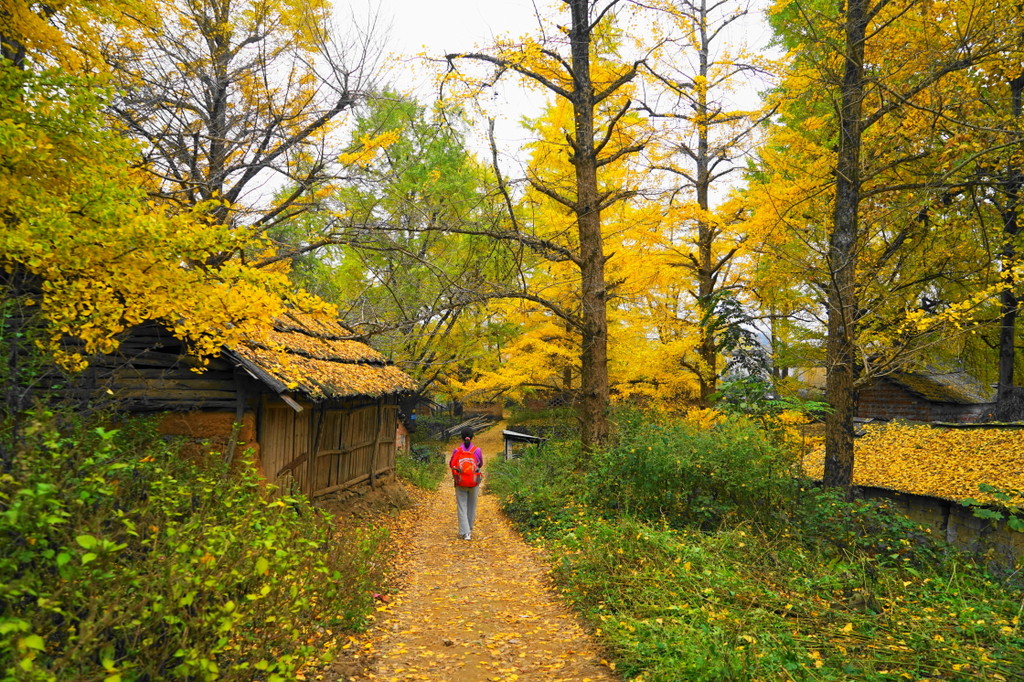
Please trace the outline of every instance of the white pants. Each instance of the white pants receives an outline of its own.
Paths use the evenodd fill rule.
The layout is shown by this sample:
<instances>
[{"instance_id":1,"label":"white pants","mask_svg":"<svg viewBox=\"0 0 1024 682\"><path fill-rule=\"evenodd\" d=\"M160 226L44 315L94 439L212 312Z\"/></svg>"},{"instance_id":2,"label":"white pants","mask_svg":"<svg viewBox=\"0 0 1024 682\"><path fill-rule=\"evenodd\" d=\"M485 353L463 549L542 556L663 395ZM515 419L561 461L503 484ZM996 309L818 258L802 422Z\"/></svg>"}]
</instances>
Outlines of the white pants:
<instances>
[{"instance_id":1,"label":"white pants","mask_svg":"<svg viewBox=\"0 0 1024 682\"><path fill-rule=\"evenodd\" d=\"M457 509L458 516L459 536L463 537L471 533L475 521L477 498L479 486L473 487L465 487L455 486Z\"/></svg>"}]
</instances>

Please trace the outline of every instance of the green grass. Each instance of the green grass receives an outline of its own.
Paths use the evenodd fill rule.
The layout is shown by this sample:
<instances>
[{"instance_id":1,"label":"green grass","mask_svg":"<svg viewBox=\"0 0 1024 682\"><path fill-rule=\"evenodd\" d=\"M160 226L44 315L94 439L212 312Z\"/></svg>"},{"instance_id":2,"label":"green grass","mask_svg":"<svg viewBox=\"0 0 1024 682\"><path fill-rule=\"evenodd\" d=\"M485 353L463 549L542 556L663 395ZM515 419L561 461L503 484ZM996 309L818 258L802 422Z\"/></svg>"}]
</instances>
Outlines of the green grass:
<instances>
[{"instance_id":1,"label":"green grass","mask_svg":"<svg viewBox=\"0 0 1024 682\"><path fill-rule=\"evenodd\" d=\"M555 582L612 654L618 670L629 680L767 680L1024 679L1024 636L1019 621L1024 603L1019 585L999 580L969 557L956 553L902 517L874 503L848 503L812 487L761 481L751 493L745 470L733 468L738 450L727 443L744 442L741 423L719 430L722 448L702 447L708 435L688 433L675 425L664 425L662 445L652 445L651 468L667 487L694 485L689 473L680 478L675 456L688 452L704 466L714 466L720 482L703 486L701 514L689 515L674 509L664 490L644 485L631 488L629 510L609 502L607 470L616 453L658 440L645 428L633 435L620 427L620 440L603 456L595 456L584 473L572 473L561 465L569 454L555 445L508 463L498 463L490 484L515 522L551 555ZM633 476L645 476L644 460L628 463ZM748 458L765 455L760 445L746 449Z\"/></svg>"}]
</instances>

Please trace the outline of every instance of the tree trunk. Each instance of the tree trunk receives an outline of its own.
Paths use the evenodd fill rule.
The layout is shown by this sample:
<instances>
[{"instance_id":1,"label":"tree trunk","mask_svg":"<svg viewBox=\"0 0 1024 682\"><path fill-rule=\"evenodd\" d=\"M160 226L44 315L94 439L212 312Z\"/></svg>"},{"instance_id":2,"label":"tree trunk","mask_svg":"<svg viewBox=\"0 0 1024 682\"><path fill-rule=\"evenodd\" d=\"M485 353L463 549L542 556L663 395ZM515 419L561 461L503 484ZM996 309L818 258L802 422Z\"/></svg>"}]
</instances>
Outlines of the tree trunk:
<instances>
[{"instance_id":1,"label":"tree trunk","mask_svg":"<svg viewBox=\"0 0 1024 682\"><path fill-rule=\"evenodd\" d=\"M16 36L0 33L0 59L5 59L10 61L14 67L20 70L25 70L26 50L23 43Z\"/></svg>"},{"instance_id":2,"label":"tree trunk","mask_svg":"<svg viewBox=\"0 0 1024 682\"><path fill-rule=\"evenodd\" d=\"M571 0L571 60L574 77L573 97L575 148L574 164L577 190L576 214L578 229L581 267L582 341L581 366L581 438L584 454L605 441L608 432L607 413L609 394L607 362L607 344L608 338L605 263L601 225L597 176L597 157L595 149L594 114L595 103L590 64L590 45L592 34L589 17L589 0Z\"/></svg>"},{"instance_id":3,"label":"tree trunk","mask_svg":"<svg viewBox=\"0 0 1024 682\"><path fill-rule=\"evenodd\" d=\"M831 277L827 292L828 338L826 352L826 400L832 409L826 420L824 482L825 486L851 488L854 468L853 421L857 406L855 388L855 348L857 308L856 277L859 205L861 192L860 163L864 77L863 59L868 18L866 0L848 0L845 17L846 38L839 118L840 136L836 168L836 190L833 222L829 246L829 269Z\"/></svg>"},{"instance_id":4,"label":"tree trunk","mask_svg":"<svg viewBox=\"0 0 1024 682\"><path fill-rule=\"evenodd\" d=\"M1020 302L1015 293L1015 284L1011 278L1004 282L1005 286L1000 295L1001 320L999 338L999 361L997 399L1000 404L1009 398L1015 383L1015 348L1016 324ZM1012 161L1007 171L1004 190L1005 202L1001 211L1003 224L1002 267L1004 278L1008 277L1017 255L1016 242L1020 232L1019 215L1020 190L1024 182L1024 178L1019 165ZM1022 111L1022 91L1024 91L1024 74L1010 82L1011 90L1011 113L1015 121L1020 118Z\"/></svg>"},{"instance_id":5,"label":"tree trunk","mask_svg":"<svg viewBox=\"0 0 1024 682\"><path fill-rule=\"evenodd\" d=\"M698 296L701 318L706 322L699 327L698 354L702 364L699 378L700 404L707 407L710 403L710 396L716 391L718 375L717 359L718 353L713 331L714 319L713 314L715 286L715 274L713 270L713 247L715 236L714 226L708 223L704 218L710 208L709 194L710 190L709 117L707 90L707 79L709 71L709 39L707 33L707 5L702 2L700 6L700 29L699 74L702 83L697 90L697 101L696 120L697 124L696 183L695 189L697 202L701 212L701 218L697 221L698 237Z\"/></svg>"}]
</instances>

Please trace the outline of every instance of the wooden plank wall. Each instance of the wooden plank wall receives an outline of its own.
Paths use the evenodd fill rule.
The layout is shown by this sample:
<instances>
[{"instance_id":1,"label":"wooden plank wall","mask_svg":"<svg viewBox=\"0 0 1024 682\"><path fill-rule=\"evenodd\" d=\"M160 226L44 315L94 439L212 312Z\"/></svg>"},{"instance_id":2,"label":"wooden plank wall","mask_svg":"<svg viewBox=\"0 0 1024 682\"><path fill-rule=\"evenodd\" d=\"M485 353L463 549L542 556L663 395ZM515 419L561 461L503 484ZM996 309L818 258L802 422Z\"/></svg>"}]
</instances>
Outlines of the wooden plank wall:
<instances>
[{"instance_id":1,"label":"wooden plank wall","mask_svg":"<svg viewBox=\"0 0 1024 682\"><path fill-rule=\"evenodd\" d=\"M315 406L307 404L302 412L296 412L290 407L271 398L264 401L259 429L262 463L268 479L283 484L289 476L301 490L313 497L343 489L394 469L396 446L397 404L361 403ZM315 450L316 454L311 465L307 454Z\"/></svg>"},{"instance_id":2,"label":"wooden plank wall","mask_svg":"<svg viewBox=\"0 0 1024 682\"><path fill-rule=\"evenodd\" d=\"M121 407L137 411L237 411L239 398L245 399L248 409L258 410L257 431L262 469L271 482L284 483L286 478L312 497L345 488L394 469L396 448L397 398L341 400L316 404L304 402L299 413L268 391L265 386L219 357L211 359L202 374L195 371L197 362L186 356L182 343L157 324L144 324L130 331L116 354L94 358L72 390L87 395L110 395ZM309 452L317 454L310 462Z\"/></svg>"},{"instance_id":3,"label":"wooden plank wall","mask_svg":"<svg viewBox=\"0 0 1024 682\"><path fill-rule=\"evenodd\" d=\"M266 399L262 406L258 429L262 464L268 479L272 482L283 483L280 479L288 477L301 484L306 478L308 469L305 457L309 451L309 422L310 410L296 412L293 408L281 401Z\"/></svg>"},{"instance_id":4,"label":"wooden plank wall","mask_svg":"<svg viewBox=\"0 0 1024 682\"><path fill-rule=\"evenodd\" d=\"M133 329L114 354L91 357L89 367L75 380L72 392L88 396L109 396L119 407L136 411L186 410L201 409L227 410L235 408L239 381L231 364L220 358L212 358L201 373L194 371L199 365L195 360L186 356L182 343L157 324L146 324Z\"/></svg>"},{"instance_id":5,"label":"wooden plank wall","mask_svg":"<svg viewBox=\"0 0 1024 682\"><path fill-rule=\"evenodd\" d=\"M346 488L380 474L394 470L396 444L397 404L366 404L359 406L332 406L323 408L323 414L318 416L322 424L311 485L305 487L311 490L314 497Z\"/></svg>"}]
</instances>

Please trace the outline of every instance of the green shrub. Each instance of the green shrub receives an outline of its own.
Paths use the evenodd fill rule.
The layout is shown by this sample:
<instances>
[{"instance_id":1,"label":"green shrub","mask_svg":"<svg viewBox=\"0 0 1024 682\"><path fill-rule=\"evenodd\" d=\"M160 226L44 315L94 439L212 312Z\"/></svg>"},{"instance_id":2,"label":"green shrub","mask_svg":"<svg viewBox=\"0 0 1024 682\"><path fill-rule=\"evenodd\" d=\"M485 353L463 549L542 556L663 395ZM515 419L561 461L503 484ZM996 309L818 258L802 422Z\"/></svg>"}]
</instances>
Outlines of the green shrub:
<instances>
[{"instance_id":1,"label":"green shrub","mask_svg":"<svg viewBox=\"0 0 1024 682\"><path fill-rule=\"evenodd\" d=\"M442 444L437 442L430 442L412 446L412 451L408 453L399 453L396 457L396 473L402 479L420 488L433 491L438 489L440 483L443 479L448 470L446 456L442 448Z\"/></svg>"},{"instance_id":2,"label":"green shrub","mask_svg":"<svg viewBox=\"0 0 1024 682\"><path fill-rule=\"evenodd\" d=\"M620 420L618 441L607 451L595 453L590 466L587 488L594 505L631 514L650 520L664 520L677 527L693 525L711 529L730 517L767 519L778 515L791 496L794 486L794 456L767 438L757 426L743 418L731 417L711 429L701 430L679 423L658 423L630 413Z\"/></svg>"},{"instance_id":3,"label":"green shrub","mask_svg":"<svg viewBox=\"0 0 1024 682\"><path fill-rule=\"evenodd\" d=\"M855 556L868 559L876 566L920 566L934 564L941 561L942 555L947 548L918 524L891 509L885 502L870 500L846 501L842 492L834 489L805 486L797 499L799 507L793 517L792 532L798 534L802 543L807 546L816 546L822 551L840 556Z\"/></svg>"},{"instance_id":4,"label":"green shrub","mask_svg":"<svg viewBox=\"0 0 1024 682\"><path fill-rule=\"evenodd\" d=\"M567 600L589 624L624 678L648 682L686 680L751 680L1024 679L1019 588L995 579L970 558L951 551L915 524L877 503L844 500L836 493L789 482L787 458L744 422L730 422L701 434L636 413L618 420L617 442L608 453L595 453L583 474L566 467L579 445L549 444L514 461L498 463L489 484L520 529L542 544L552 566L551 576ZM680 494L629 481L631 472L685 483L681 490L700 489L705 496L694 513L681 508ZM694 480L697 462L705 479L716 471L713 483ZM642 447L644 457L627 457L628 450ZM691 466L676 462L676 453L686 453Z\"/></svg>"},{"instance_id":5,"label":"green shrub","mask_svg":"<svg viewBox=\"0 0 1024 682\"><path fill-rule=\"evenodd\" d=\"M579 442L556 442L547 443L541 447L532 446L524 449L520 457L507 461L500 457L492 458L487 475L487 490L503 499L503 509L527 532L537 531L549 526L557 526L571 521L575 504L581 493L582 476L572 470L572 463L578 458Z\"/></svg>"},{"instance_id":6,"label":"green shrub","mask_svg":"<svg viewBox=\"0 0 1024 682\"><path fill-rule=\"evenodd\" d=\"M757 562L757 538L745 530L734 529L712 534L652 528L651 524L628 518L585 520L571 532L549 539L557 560L552 575L570 601L583 613L614 654L618 668L628 680L640 675L649 681L767 679L803 654L802 648L790 642L781 647L777 642L790 637L784 622L773 613L784 610L785 600L764 583L748 580L743 567ZM773 643L756 649L750 645L755 638Z\"/></svg>"},{"instance_id":7,"label":"green shrub","mask_svg":"<svg viewBox=\"0 0 1024 682\"><path fill-rule=\"evenodd\" d=\"M1009 528L1018 532L1024 532L1024 491L1009 488L1005 489L986 483L981 483L978 490L993 500L995 504L987 505L972 498L968 498L961 501L961 505L972 509L975 517L995 522L1005 521Z\"/></svg>"},{"instance_id":8,"label":"green shrub","mask_svg":"<svg viewBox=\"0 0 1024 682\"><path fill-rule=\"evenodd\" d=\"M319 657L332 628L358 629L371 608L372 591L380 579L373 557L383 539L378 532L362 532L335 538L332 521L301 498L269 496L250 466L229 474L216 456L199 467L183 460L145 425L129 423L120 430L61 426L49 415L38 415L26 430L27 443L17 454L11 470L0 477L0 668L5 678L33 680L287 679L304 663Z\"/></svg>"},{"instance_id":9,"label":"green shrub","mask_svg":"<svg viewBox=\"0 0 1024 682\"><path fill-rule=\"evenodd\" d=\"M678 680L818 679L1020 679L1024 672L1019 653L1024 637L1017 624L1020 594L988 578L978 566L960 556L936 554L924 563L925 553L895 539L910 526L875 505L852 503L843 510L870 519L853 521L857 543L833 542L826 527L814 538L800 515L813 513L821 521L840 511L828 496L810 493L808 504L796 506L793 533L743 522L709 531L676 529L628 516L601 515L581 504L570 504L560 522L527 526L541 540L552 563L552 577L566 598L589 623L625 679L667 682ZM889 543L892 555L878 552ZM810 508L817 504L827 507L819 513ZM847 527L840 527L839 536L847 537Z\"/></svg>"},{"instance_id":10,"label":"green shrub","mask_svg":"<svg viewBox=\"0 0 1024 682\"><path fill-rule=\"evenodd\" d=\"M1020 593L987 577L977 565L957 555L940 556L915 568L912 561L894 560L880 562L856 548L837 549L835 543L805 542L811 538L742 525L710 532L666 528L632 518L597 518L581 507L573 525L548 529L543 542L553 564L552 577L567 599L593 627L626 679L653 681L756 679L1021 679L1024 669L1019 654L1024 638L1019 626Z\"/></svg>"}]
</instances>

